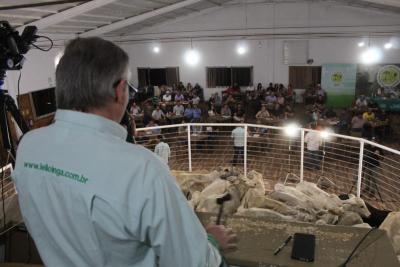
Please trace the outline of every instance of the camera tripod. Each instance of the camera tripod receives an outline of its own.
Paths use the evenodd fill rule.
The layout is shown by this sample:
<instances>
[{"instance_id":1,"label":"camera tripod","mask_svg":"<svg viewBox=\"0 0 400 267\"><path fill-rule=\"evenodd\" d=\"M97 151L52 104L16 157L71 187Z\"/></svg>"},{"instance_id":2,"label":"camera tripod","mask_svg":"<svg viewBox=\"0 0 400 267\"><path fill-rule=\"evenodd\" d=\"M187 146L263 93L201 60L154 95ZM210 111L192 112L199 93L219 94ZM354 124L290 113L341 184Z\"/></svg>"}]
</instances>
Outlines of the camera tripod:
<instances>
[{"instance_id":1,"label":"camera tripod","mask_svg":"<svg viewBox=\"0 0 400 267\"><path fill-rule=\"evenodd\" d=\"M0 71L1 78L0 79L0 127L2 138L3 146L8 155L10 155L12 165L14 166L16 153L12 138L10 127L10 121L7 116L10 115L15 121L17 125L24 134L29 131L29 127L24 120L13 99L10 95L8 95L7 91L1 88L4 82L5 71Z\"/></svg>"}]
</instances>

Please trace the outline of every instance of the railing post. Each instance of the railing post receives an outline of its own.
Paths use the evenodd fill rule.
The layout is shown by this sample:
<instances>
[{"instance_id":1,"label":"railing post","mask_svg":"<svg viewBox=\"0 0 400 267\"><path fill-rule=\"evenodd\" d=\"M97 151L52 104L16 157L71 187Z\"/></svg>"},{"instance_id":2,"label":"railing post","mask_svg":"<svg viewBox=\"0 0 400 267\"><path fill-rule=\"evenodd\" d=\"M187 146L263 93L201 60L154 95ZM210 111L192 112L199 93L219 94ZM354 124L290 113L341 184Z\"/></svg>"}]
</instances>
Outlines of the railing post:
<instances>
[{"instance_id":1,"label":"railing post","mask_svg":"<svg viewBox=\"0 0 400 267\"><path fill-rule=\"evenodd\" d=\"M300 182L302 182L304 178L304 140L305 132L303 128L301 130L301 153L300 170Z\"/></svg>"},{"instance_id":2,"label":"railing post","mask_svg":"<svg viewBox=\"0 0 400 267\"><path fill-rule=\"evenodd\" d=\"M359 161L358 171L357 188L357 197L360 197L361 193L361 189L362 173L363 166L364 148L364 140L360 140L360 144Z\"/></svg>"},{"instance_id":3,"label":"railing post","mask_svg":"<svg viewBox=\"0 0 400 267\"><path fill-rule=\"evenodd\" d=\"M191 147L191 135L190 124L188 124L187 127L187 131L188 147L188 152L189 168L189 172L192 172L192 164Z\"/></svg>"},{"instance_id":4,"label":"railing post","mask_svg":"<svg viewBox=\"0 0 400 267\"><path fill-rule=\"evenodd\" d=\"M248 131L248 126L246 125L245 124L244 140L244 176L247 177L247 147Z\"/></svg>"}]
</instances>

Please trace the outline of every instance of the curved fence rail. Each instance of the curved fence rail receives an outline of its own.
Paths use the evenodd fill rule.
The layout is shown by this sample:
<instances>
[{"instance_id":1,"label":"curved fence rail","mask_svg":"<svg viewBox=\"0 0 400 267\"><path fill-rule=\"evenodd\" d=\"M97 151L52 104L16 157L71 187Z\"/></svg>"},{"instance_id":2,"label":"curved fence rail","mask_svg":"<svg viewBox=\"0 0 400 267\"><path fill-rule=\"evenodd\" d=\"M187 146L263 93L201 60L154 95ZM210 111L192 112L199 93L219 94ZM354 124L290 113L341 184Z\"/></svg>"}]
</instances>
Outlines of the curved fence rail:
<instances>
[{"instance_id":1,"label":"curved fence rail","mask_svg":"<svg viewBox=\"0 0 400 267\"><path fill-rule=\"evenodd\" d=\"M395 150L364 139L324 132L300 128L293 128L246 124L204 123L206 124L195 123L163 126L137 129L137 143L153 151L157 145L160 134L169 146L171 151L168 164L172 170L183 171L210 171L220 166L236 166L242 168L246 174L249 170L255 170L262 173L266 180L273 184L277 182L288 183L295 183L301 180L314 182L326 190L338 194L346 194L350 193L358 195L379 207L390 210L397 210L400 206L400 151ZM318 151L313 150L312 143L317 141Z\"/></svg>"}]
</instances>

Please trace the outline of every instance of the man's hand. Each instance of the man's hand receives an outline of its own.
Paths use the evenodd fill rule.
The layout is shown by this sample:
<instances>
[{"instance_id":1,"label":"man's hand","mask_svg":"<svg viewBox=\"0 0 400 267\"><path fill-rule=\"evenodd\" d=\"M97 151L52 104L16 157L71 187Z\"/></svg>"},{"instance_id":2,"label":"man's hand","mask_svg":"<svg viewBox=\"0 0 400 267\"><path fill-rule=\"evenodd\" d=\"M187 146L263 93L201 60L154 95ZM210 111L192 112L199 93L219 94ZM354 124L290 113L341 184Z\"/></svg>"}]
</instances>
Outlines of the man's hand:
<instances>
[{"instance_id":1,"label":"man's hand","mask_svg":"<svg viewBox=\"0 0 400 267\"><path fill-rule=\"evenodd\" d=\"M220 250L226 252L233 251L237 249L237 237L232 230L232 229L226 227L222 225L209 225L206 229L207 233L211 234L217 241L220 247Z\"/></svg>"}]
</instances>

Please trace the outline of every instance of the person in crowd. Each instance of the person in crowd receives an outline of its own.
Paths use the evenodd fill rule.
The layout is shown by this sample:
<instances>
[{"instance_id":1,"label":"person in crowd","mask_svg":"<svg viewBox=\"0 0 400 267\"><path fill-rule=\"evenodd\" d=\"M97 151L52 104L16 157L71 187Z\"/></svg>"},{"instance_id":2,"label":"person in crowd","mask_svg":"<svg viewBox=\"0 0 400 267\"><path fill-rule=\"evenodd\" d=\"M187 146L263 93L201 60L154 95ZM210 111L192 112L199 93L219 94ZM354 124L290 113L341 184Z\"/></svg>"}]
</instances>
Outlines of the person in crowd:
<instances>
[{"instance_id":1,"label":"person in crowd","mask_svg":"<svg viewBox=\"0 0 400 267\"><path fill-rule=\"evenodd\" d=\"M375 119L375 115L371 108L370 108L365 112L363 113L363 117L364 121L369 122L374 121Z\"/></svg>"},{"instance_id":2,"label":"person in crowd","mask_svg":"<svg viewBox=\"0 0 400 267\"><path fill-rule=\"evenodd\" d=\"M210 117L214 117L220 114L217 113L219 112L217 112L215 107L213 103L211 103L210 109L208 111L208 116Z\"/></svg>"},{"instance_id":3,"label":"person in crowd","mask_svg":"<svg viewBox=\"0 0 400 267\"><path fill-rule=\"evenodd\" d=\"M198 105L200 102L200 97L198 95L194 94L192 100L193 105Z\"/></svg>"},{"instance_id":4,"label":"person in crowd","mask_svg":"<svg viewBox=\"0 0 400 267\"><path fill-rule=\"evenodd\" d=\"M266 108L266 106L264 105L262 105L261 110L257 112L256 117L257 120L263 120L271 118L271 115Z\"/></svg>"},{"instance_id":5,"label":"person in crowd","mask_svg":"<svg viewBox=\"0 0 400 267\"><path fill-rule=\"evenodd\" d=\"M274 90L274 88L273 83L269 83L269 85L266 90L270 92L273 92Z\"/></svg>"},{"instance_id":6,"label":"person in crowd","mask_svg":"<svg viewBox=\"0 0 400 267\"><path fill-rule=\"evenodd\" d=\"M197 96L199 96L200 100L203 101L204 101L204 90L197 82L194 87L194 90Z\"/></svg>"},{"instance_id":7,"label":"person in crowd","mask_svg":"<svg viewBox=\"0 0 400 267\"><path fill-rule=\"evenodd\" d=\"M352 115L350 108L343 110L340 112L339 113L339 122L337 126L338 131L340 134L344 134L348 135L349 134L349 130L351 127Z\"/></svg>"},{"instance_id":8,"label":"person in crowd","mask_svg":"<svg viewBox=\"0 0 400 267\"><path fill-rule=\"evenodd\" d=\"M172 96L170 90L167 90L165 94L163 95L162 100L164 102L171 102L172 100Z\"/></svg>"},{"instance_id":9,"label":"person in crowd","mask_svg":"<svg viewBox=\"0 0 400 267\"><path fill-rule=\"evenodd\" d=\"M231 117L232 115L231 110L228 105L229 104L226 104L222 107L221 112L221 116L226 117Z\"/></svg>"},{"instance_id":10,"label":"person in crowd","mask_svg":"<svg viewBox=\"0 0 400 267\"><path fill-rule=\"evenodd\" d=\"M186 108L184 112L184 117L189 121L191 121L193 118L193 108L191 103L189 103Z\"/></svg>"},{"instance_id":11,"label":"person in crowd","mask_svg":"<svg viewBox=\"0 0 400 267\"><path fill-rule=\"evenodd\" d=\"M239 164L242 164L244 151L244 142L245 130L243 126L238 126L232 131L231 136L233 138L234 148L233 146L234 151L234 155L233 157L232 164L235 166ZM244 119L243 119L239 122L244 123Z\"/></svg>"},{"instance_id":12,"label":"person in crowd","mask_svg":"<svg viewBox=\"0 0 400 267\"><path fill-rule=\"evenodd\" d=\"M160 134L161 134L161 129L151 129L145 132L147 133L145 134L150 135L155 135L153 136ZM148 124L147 123L146 127L156 127L160 126L156 123L156 121L152 119L153 120L150 120Z\"/></svg>"},{"instance_id":13,"label":"person in crowd","mask_svg":"<svg viewBox=\"0 0 400 267\"><path fill-rule=\"evenodd\" d=\"M304 141L307 145L307 149L305 155L305 166L310 169L315 169L319 170L320 168L321 154L320 147L322 143L322 138L320 133L315 131L310 131L304 136ZM313 123L312 122L311 127L312 130L316 130L317 128L317 124Z\"/></svg>"},{"instance_id":14,"label":"person in crowd","mask_svg":"<svg viewBox=\"0 0 400 267\"><path fill-rule=\"evenodd\" d=\"M157 141L157 145L155 147L154 152L164 163L168 165L169 159L171 155L170 147L169 146L165 141L165 140L164 136L160 135L158 135L156 141Z\"/></svg>"},{"instance_id":15,"label":"person in crowd","mask_svg":"<svg viewBox=\"0 0 400 267\"><path fill-rule=\"evenodd\" d=\"M325 92L322 88L320 84L317 84L315 92L316 99L317 103L322 104L324 104L325 100L326 93Z\"/></svg>"},{"instance_id":16,"label":"person in crowd","mask_svg":"<svg viewBox=\"0 0 400 267\"><path fill-rule=\"evenodd\" d=\"M289 105L293 105L294 103L294 101L295 93L291 84L288 84L287 90L285 95L286 99L286 101Z\"/></svg>"},{"instance_id":17,"label":"person in crowd","mask_svg":"<svg viewBox=\"0 0 400 267\"><path fill-rule=\"evenodd\" d=\"M327 118L328 119L333 119L337 117L337 115L335 111L331 108L328 108L324 113L323 117Z\"/></svg>"},{"instance_id":18,"label":"person in crowd","mask_svg":"<svg viewBox=\"0 0 400 267\"><path fill-rule=\"evenodd\" d=\"M180 101L177 101L175 106L173 108L173 113L177 116L183 116L184 114L185 109L183 105L182 105Z\"/></svg>"},{"instance_id":19,"label":"person in crowd","mask_svg":"<svg viewBox=\"0 0 400 267\"><path fill-rule=\"evenodd\" d=\"M119 124L125 112L129 98L128 85L130 78L128 54L111 42L95 37L74 39L68 43L56 70L56 90L57 108L54 125L27 132L19 145L13 179L18 191L19 205L25 224L37 247L44 265L61 267L80 266L221 266L222 258L220 252L234 245L234 236L222 225L212 225L205 230L180 190L166 165L161 163L153 153L139 146L125 143L127 131Z\"/></svg>"},{"instance_id":20,"label":"person in crowd","mask_svg":"<svg viewBox=\"0 0 400 267\"><path fill-rule=\"evenodd\" d=\"M143 114L144 114L143 119L143 124L146 125L147 125L152 118L153 108L151 101L148 101L144 103Z\"/></svg>"},{"instance_id":21,"label":"person in crowd","mask_svg":"<svg viewBox=\"0 0 400 267\"><path fill-rule=\"evenodd\" d=\"M141 114L141 110L139 106L135 103L137 102L133 102L129 111L130 115L134 117L139 116Z\"/></svg>"},{"instance_id":22,"label":"person in crowd","mask_svg":"<svg viewBox=\"0 0 400 267\"><path fill-rule=\"evenodd\" d=\"M165 119L165 117L166 117L164 113L161 109L160 105L158 105L154 111L152 113L152 119L156 121L160 121Z\"/></svg>"},{"instance_id":23,"label":"person in crowd","mask_svg":"<svg viewBox=\"0 0 400 267\"><path fill-rule=\"evenodd\" d=\"M280 116L284 114L284 110L286 105L285 100L285 99L281 93L278 93L275 109L277 117L278 116Z\"/></svg>"},{"instance_id":24,"label":"person in crowd","mask_svg":"<svg viewBox=\"0 0 400 267\"><path fill-rule=\"evenodd\" d=\"M192 118L191 122L200 122L201 118L201 114L202 114L201 110L196 103L195 105L194 103L193 108L192 114Z\"/></svg>"},{"instance_id":25,"label":"person in crowd","mask_svg":"<svg viewBox=\"0 0 400 267\"><path fill-rule=\"evenodd\" d=\"M186 90L186 89L182 81L180 81L178 85L178 88L177 89L182 92L185 92Z\"/></svg>"},{"instance_id":26,"label":"person in crowd","mask_svg":"<svg viewBox=\"0 0 400 267\"><path fill-rule=\"evenodd\" d=\"M235 106L236 102L236 101L233 96L234 95L228 95L226 101L223 103L226 104L230 107L231 107L231 108Z\"/></svg>"},{"instance_id":27,"label":"person in crowd","mask_svg":"<svg viewBox=\"0 0 400 267\"><path fill-rule=\"evenodd\" d=\"M263 87L262 88L262 83L258 83L257 86L256 91L262 91Z\"/></svg>"},{"instance_id":28,"label":"person in crowd","mask_svg":"<svg viewBox=\"0 0 400 267\"><path fill-rule=\"evenodd\" d=\"M363 118L362 113L358 113L352 118L351 123L351 131L354 132L361 132L365 121Z\"/></svg>"},{"instance_id":29,"label":"person in crowd","mask_svg":"<svg viewBox=\"0 0 400 267\"><path fill-rule=\"evenodd\" d=\"M270 93L272 94L268 94L265 98L265 102L266 100L267 105L275 105L275 104L277 100L276 96L274 95L276 94Z\"/></svg>"},{"instance_id":30,"label":"person in crowd","mask_svg":"<svg viewBox=\"0 0 400 267\"><path fill-rule=\"evenodd\" d=\"M209 103L214 105L217 109L220 109L221 108L222 100L218 93L213 93L215 94L212 94L209 100Z\"/></svg>"},{"instance_id":31,"label":"person in crowd","mask_svg":"<svg viewBox=\"0 0 400 267\"><path fill-rule=\"evenodd\" d=\"M359 109L364 109L368 107L368 103L367 98L363 95L361 95L358 99L357 97L356 103L356 107Z\"/></svg>"},{"instance_id":32,"label":"person in crowd","mask_svg":"<svg viewBox=\"0 0 400 267\"><path fill-rule=\"evenodd\" d=\"M191 83L189 82L188 81L186 88L188 92L189 90L189 92L193 90L193 87Z\"/></svg>"},{"instance_id":33,"label":"person in crowd","mask_svg":"<svg viewBox=\"0 0 400 267\"><path fill-rule=\"evenodd\" d=\"M239 102L234 110L234 113L233 118L234 122L239 122L244 119L245 113L245 111L243 107Z\"/></svg>"},{"instance_id":34,"label":"person in crowd","mask_svg":"<svg viewBox=\"0 0 400 267\"><path fill-rule=\"evenodd\" d=\"M181 91L177 91L177 94L176 92L174 100L177 101L183 101L185 100L184 96Z\"/></svg>"}]
</instances>

